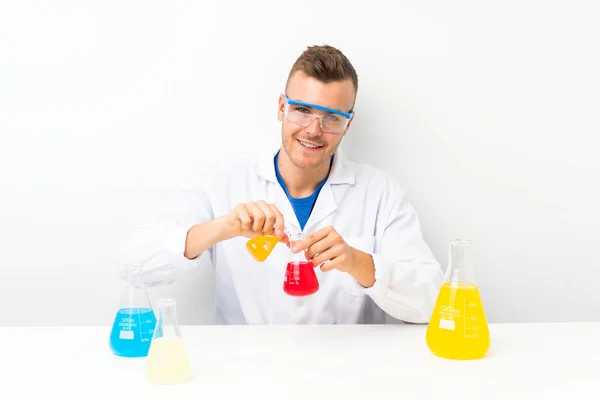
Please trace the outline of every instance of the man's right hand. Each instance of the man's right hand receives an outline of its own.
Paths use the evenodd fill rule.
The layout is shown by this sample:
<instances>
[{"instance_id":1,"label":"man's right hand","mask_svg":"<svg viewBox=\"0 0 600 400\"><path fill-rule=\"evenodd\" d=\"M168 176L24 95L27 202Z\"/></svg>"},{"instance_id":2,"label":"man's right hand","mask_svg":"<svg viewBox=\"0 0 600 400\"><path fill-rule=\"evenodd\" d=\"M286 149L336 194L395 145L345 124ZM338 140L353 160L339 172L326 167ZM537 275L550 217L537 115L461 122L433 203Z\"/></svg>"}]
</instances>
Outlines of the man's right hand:
<instances>
[{"instance_id":1,"label":"man's right hand","mask_svg":"<svg viewBox=\"0 0 600 400\"><path fill-rule=\"evenodd\" d=\"M284 218L280 211L273 205L260 200L256 202L251 202L238 205L228 214L203 223L195 225L187 232L184 256L189 259L194 259L218 242L240 236L251 238L262 234L279 236L281 242L289 247L289 240L287 235L284 231Z\"/></svg>"},{"instance_id":2,"label":"man's right hand","mask_svg":"<svg viewBox=\"0 0 600 400\"><path fill-rule=\"evenodd\" d=\"M250 238L263 234L268 235L275 235L280 237L284 243L287 242L287 236L284 232L284 218L281 212L272 204L268 204L262 200L239 204L227 215L223 219L221 229L226 240L238 236L244 236Z\"/></svg>"}]
</instances>

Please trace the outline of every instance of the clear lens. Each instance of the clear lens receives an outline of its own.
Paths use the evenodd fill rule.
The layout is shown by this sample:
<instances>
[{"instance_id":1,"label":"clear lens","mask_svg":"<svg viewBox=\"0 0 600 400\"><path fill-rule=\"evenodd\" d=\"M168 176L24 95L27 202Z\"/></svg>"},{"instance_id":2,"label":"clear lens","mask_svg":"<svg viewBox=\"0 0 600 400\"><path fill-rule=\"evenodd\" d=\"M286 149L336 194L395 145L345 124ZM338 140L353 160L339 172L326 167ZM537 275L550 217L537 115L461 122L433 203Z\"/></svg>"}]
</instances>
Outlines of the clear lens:
<instances>
[{"instance_id":1,"label":"clear lens","mask_svg":"<svg viewBox=\"0 0 600 400\"><path fill-rule=\"evenodd\" d=\"M310 108L300 105L292 105L286 104L285 113L287 120L302 127L308 127L316 118L320 119L321 130L324 132L335 133L343 133L348 124L349 120L343 116L334 113L318 114L314 114Z\"/></svg>"}]
</instances>

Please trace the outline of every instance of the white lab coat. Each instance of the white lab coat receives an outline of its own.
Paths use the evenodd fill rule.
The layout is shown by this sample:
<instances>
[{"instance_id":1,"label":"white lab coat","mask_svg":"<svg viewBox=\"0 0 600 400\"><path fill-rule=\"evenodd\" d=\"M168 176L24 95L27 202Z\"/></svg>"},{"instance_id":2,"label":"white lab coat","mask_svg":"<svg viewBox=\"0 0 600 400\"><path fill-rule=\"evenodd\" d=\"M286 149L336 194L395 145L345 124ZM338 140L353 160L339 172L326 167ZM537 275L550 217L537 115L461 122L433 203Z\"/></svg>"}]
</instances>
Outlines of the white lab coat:
<instances>
[{"instance_id":1,"label":"white lab coat","mask_svg":"<svg viewBox=\"0 0 600 400\"><path fill-rule=\"evenodd\" d=\"M385 323L385 313L405 322L424 323L429 321L443 277L441 268L423 238L418 217L400 186L388 175L372 167L351 162L345 159L342 150L338 148L329 176L320 193L303 232L308 234L327 226L333 226L349 245L370 254L374 261L376 282L371 288L364 288L351 275L335 270L327 272L315 269L321 287L315 294L305 297L290 297L283 292L283 280L287 262L291 254L287 246L279 243L264 263L253 261L245 246L247 238L238 237L219 243L208 250L216 275L216 324L334 324ZM276 178L273 160L276 150L253 158L219 163L201 170L197 179L151 221L135 232L125 249L123 263L129 263L155 258L145 266L144 280L150 286L172 283L183 270L199 259L189 260L183 256L187 231L194 225L228 213L239 203L261 200L274 204L281 212L289 229L301 231L292 207Z\"/></svg>"}]
</instances>

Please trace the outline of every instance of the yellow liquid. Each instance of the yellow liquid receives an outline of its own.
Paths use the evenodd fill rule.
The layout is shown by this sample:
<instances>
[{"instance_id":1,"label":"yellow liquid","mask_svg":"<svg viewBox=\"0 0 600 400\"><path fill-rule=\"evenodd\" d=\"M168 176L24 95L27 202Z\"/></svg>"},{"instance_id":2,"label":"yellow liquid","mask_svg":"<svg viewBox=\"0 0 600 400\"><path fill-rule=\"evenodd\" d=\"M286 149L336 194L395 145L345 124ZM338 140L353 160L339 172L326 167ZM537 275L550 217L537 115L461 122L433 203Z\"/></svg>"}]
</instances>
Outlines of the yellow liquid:
<instances>
[{"instance_id":1,"label":"yellow liquid","mask_svg":"<svg viewBox=\"0 0 600 400\"><path fill-rule=\"evenodd\" d=\"M175 337L159 338L152 341L148 355L146 369L146 375L149 381L155 384L177 384L185 382L191 378L191 370L189 358L182 339Z\"/></svg>"},{"instance_id":2,"label":"yellow liquid","mask_svg":"<svg viewBox=\"0 0 600 400\"><path fill-rule=\"evenodd\" d=\"M280 238L276 236L265 235L261 236L258 236L251 239L245 244L249 252L256 261L261 262L265 261L272 251L277 243L279 242Z\"/></svg>"},{"instance_id":3,"label":"yellow liquid","mask_svg":"<svg viewBox=\"0 0 600 400\"><path fill-rule=\"evenodd\" d=\"M478 288L475 284L460 284L444 283L438 295L433 314L428 325L426 336L426 343L432 352L440 357L452 359L475 359L483 357L488 350L490 345L489 331Z\"/></svg>"}]
</instances>

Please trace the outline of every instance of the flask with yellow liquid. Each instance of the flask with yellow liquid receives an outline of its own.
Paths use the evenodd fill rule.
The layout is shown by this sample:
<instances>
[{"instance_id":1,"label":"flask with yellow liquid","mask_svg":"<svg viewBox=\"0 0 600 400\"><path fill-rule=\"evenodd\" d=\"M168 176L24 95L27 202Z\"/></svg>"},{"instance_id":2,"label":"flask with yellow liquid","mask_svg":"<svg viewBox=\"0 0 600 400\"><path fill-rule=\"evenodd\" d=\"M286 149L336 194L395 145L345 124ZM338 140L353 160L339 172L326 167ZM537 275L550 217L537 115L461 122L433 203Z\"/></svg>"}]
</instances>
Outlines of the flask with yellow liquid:
<instances>
[{"instance_id":1,"label":"flask with yellow liquid","mask_svg":"<svg viewBox=\"0 0 600 400\"><path fill-rule=\"evenodd\" d=\"M285 226L281 237L275 233L271 234L266 234L264 233L251 239L246 242L246 247L250 255L258 262L264 262L268 257L279 242L290 244L290 232Z\"/></svg>"},{"instance_id":2,"label":"flask with yellow liquid","mask_svg":"<svg viewBox=\"0 0 600 400\"><path fill-rule=\"evenodd\" d=\"M270 254L280 240L279 236L271 235L261 235L253 238L247 241L246 246L248 251L253 258L258 262L264 262Z\"/></svg>"},{"instance_id":3,"label":"flask with yellow liquid","mask_svg":"<svg viewBox=\"0 0 600 400\"><path fill-rule=\"evenodd\" d=\"M438 356L443 358L465 360L476 359L484 357L490 346L490 338L488 326L471 262L470 254L471 244L470 240L451 240L449 247L449 263L445 276L444 282L439 292L433 312L426 333L426 343L430 350Z\"/></svg>"},{"instance_id":4,"label":"flask with yellow liquid","mask_svg":"<svg viewBox=\"0 0 600 400\"><path fill-rule=\"evenodd\" d=\"M162 385L170 385L183 383L191 379L191 371L190 360L181 335L177 320L176 311L176 299L160 299L157 304L158 310L157 321L149 351L145 370L147 379L152 383Z\"/></svg>"}]
</instances>

